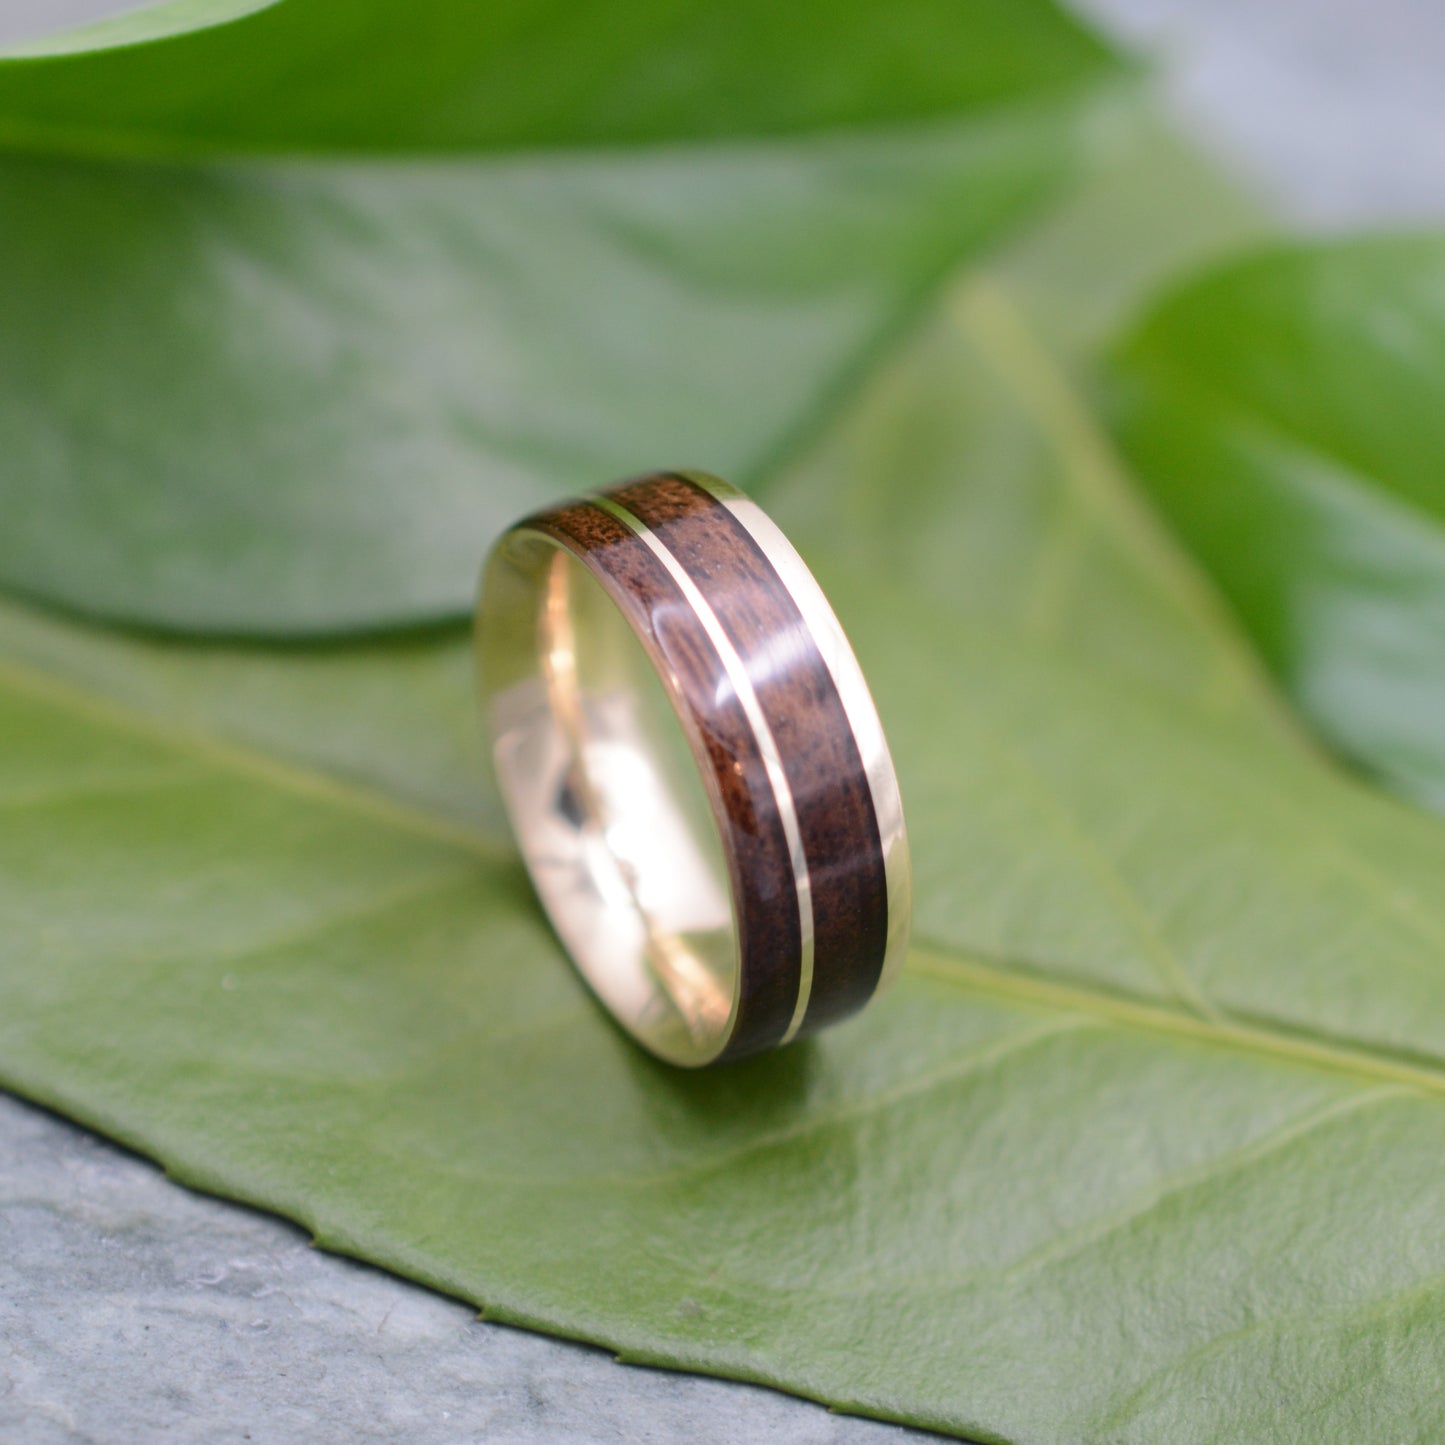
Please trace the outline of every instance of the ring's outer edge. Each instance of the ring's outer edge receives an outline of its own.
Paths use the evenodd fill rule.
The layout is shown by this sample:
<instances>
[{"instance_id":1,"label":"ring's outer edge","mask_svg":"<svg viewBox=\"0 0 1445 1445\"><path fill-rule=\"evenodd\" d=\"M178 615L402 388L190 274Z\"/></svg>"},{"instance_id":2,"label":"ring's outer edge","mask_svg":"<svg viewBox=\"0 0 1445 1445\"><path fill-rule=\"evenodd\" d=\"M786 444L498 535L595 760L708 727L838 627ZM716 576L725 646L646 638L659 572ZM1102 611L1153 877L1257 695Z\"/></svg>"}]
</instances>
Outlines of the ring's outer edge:
<instances>
[{"instance_id":1,"label":"ring's outer edge","mask_svg":"<svg viewBox=\"0 0 1445 1445\"><path fill-rule=\"evenodd\" d=\"M781 1043L854 1012L890 985L901 967L909 936L912 900L909 850L899 786L875 705L853 650L819 584L779 527L741 491L709 473L688 471L649 474L542 510L515 523L489 557L482 584L509 536L531 535L569 552L597 578L645 647L666 684L704 777L729 860L738 963L732 1011L714 1050L670 1061L688 1066L720 1061ZM696 689L707 682L696 637L705 637L716 686L726 682L742 715L730 728L753 743L751 796L757 805L767 793L786 843L786 868L791 868L797 931L793 966L773 944L757 952L758 935L745 926L748 870L736 852L738 815L720 757L747 762L747 751L717 753L722 737L711 734ZM748 668L752 648L769 642L765 619L793 618L787 634L811 643L805 689L791 699L771 683L772 725ZM661 587L676 593L673 615L685 614L696 624L690 677L683 680L654 628ZM833 950L812 969L815 916L810 850L817 845L832 889ZM809 788L813 838L806 851L801 841L802 801L794 799L774 723L793 733L788 755ZM748 1008L750 952L777 1001L766 1016ZM811 715L817 735L835 737L844 754L807 743ZM847 817L867 818L868 836L848 845ZM853 778L836 796L818 780ZM479 599L477 631L480 658L486 625ZM775 992L788 973L797 980L790 995ZM866 906L882 913L872 924L854 909ZM722 601L732 621L721 621L713 600ZM853 759L833 774L829 757ZM758 604L756 615L748 616L748 595ZM737 589L738 578L754 583L750 591ZM795 719L789 701L802 705L802 716ZM645 1048L654 1045L629 1025Z\"/></svg>"},{"instance_id":2,"label":"ring's outer edge","mask_svg":"<svg viewBox=\"0 0 1445 1445\"><path fill-rule=\"evenodd\" d=\"M698 475L666 471L618 485L609 492L653 529L658 538L697 579L748 663L766 713L784 746L785 768L796 797L813 884L816 943L815 980L802 1030L806 1034L858 1011L877 993L888 951L888 878L884 847L865 752L883 756L883 777L892 776L876 714L847 640L805 564L777 530L765 531L772 556L723 497L741 503L741 495L709 475L710 488L699 484ZM836 678L850 662L862 700L851 718ZM805 616L795 592L800 594L814 617Z\"/></svg>"},{"instance_id":3,"label":"ring's outer edge","mask_svg":"<svg viewBox=\"0 0 1445 1445\"><path fill-rule=\"evenodd\" d=\"M888 900L888 942L875 997L892 985L902 968L911 935L913 896L911 856L900 786L875 703L855 653L824 591L783 530L739 488L721 478L700 470L676 473L708 493L731 512L756 541L788 589L818 643L863 756L883 847Z\"/></svg>"},{"instance_id":4,"label":"ring's outer edge","mask_svg":"<svg viewBox=\"0 0 1445 1445\"><path fill-rule=\"evenodd\" d=\"M748 673L746 662L726 634L712 606L684 565L663 543L648 524L606 493L591 493L585 498L631 528L668 571L709 637L751 727L761 755L787 842L797 901L800 943L799 982L792 1014L778 1045L789 1043L800 1031L810 1000L814 978L815 938L811 880L800 829L797 806L785 774L781 753Z\"/></svg>"},{"instance_id":5,"label":"ring's outer edge","mask_svg":"<svg viewBox=\"0 0 1445 1445\"><path fill-rule=\"evenodd\" d=\"M796 895L790 885L786 901L757 894L756 882L774 875L759 871L755 857L776 852L779 872L790 876L785 837L778 825L776 850L769 841L775 822L761 805L774 797L766 781L746 782L748 768L737 774L731 763L752 753L762 772L755 732L739 708L733 722L700 694L711 693L725 669L680 588L633 527L585 496L576 496L518 520L498 544L499 551L510 537L530 536L569 553L596 578L647 651L670 696L712 800L729 865L729 887L737 933L738 963L733 1008L726 1031L711 1052L684 1058L659 1054L678 1067L697 1067L766 1050L780 1043L796 1005L801 943ZM688 663L687 632L713 656L706 670ZM658 604L669 599L667 637L658 633ZM620 1020L643 1046L659 1053L651 1040ZM756 815L745 825L739 807ZM588 972L581 958L573 958L585 978ZM486 624L479 616L479 637Z\"/></svg>"}]
</instances>

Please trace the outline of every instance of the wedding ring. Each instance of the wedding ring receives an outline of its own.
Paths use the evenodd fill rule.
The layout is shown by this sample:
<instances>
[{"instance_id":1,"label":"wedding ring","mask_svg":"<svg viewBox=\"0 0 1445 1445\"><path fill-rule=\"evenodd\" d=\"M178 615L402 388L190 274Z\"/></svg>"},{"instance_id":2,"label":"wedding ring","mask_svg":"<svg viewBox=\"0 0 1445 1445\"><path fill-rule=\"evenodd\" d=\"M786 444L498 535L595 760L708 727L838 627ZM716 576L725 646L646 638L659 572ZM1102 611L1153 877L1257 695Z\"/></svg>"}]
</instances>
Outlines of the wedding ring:
<instances>
[{"instance_id":1,"label":"wedding ring","mask_svg":"<svg viewBox=\"0 0 1445 1445\"><path fill-rule=\"evenodd\" d=\"M645 476L528 516L499 539L484 570L476 632L483 703L498 786L527 868L555 931L601 1002L642 1045L670 1063L696 1067L785 1044L856 1012L895 974L905 953L911 913L911 870L900 793L879 718L853 652L819 586L782 532L743 493L713 476L692 472Z\"/></svg>"}]
</instances>

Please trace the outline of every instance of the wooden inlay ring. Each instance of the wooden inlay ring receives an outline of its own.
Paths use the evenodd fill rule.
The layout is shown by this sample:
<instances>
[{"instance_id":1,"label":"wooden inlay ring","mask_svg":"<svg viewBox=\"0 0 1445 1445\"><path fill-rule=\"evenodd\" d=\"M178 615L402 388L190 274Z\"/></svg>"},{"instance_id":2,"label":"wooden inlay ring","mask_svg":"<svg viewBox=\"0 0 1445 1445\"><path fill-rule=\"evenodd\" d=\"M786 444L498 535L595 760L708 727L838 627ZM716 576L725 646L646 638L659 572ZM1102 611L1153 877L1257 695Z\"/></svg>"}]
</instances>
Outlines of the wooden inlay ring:
<instances>
[{"instance_id":1,"label":"wooden inlay ring","mask_svg":"<svg viewBox=\"0 0 1445 1445\"><path fill-rule=\"evenodd\" d=\"M897 780L874 705L838 621L799 555L756 504L715 476L693 473L655 473L532 515L508 530L488 558L478 610L477 645L484 706L499 789L542 904L581 972L614 1015L644 1046L673 1063L698 1066L784 1044L858 1011L896 971L905 952L912 904L908 847Z\"/></svg>"}]
</instances>

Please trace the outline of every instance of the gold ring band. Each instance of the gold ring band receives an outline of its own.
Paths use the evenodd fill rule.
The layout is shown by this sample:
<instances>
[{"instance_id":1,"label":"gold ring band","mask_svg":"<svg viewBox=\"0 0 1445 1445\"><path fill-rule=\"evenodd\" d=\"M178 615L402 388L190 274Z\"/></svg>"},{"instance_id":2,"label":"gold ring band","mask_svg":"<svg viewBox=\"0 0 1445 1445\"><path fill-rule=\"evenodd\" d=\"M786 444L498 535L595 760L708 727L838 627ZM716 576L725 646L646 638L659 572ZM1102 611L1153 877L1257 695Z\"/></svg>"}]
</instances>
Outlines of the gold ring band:
<instances>
[{"instance_id":1,"label":"gold ring band","mask_svg":"<svg viewBox=\"0 0 1445 1445\"><path fill-rule=\"evenodd\" d=\"M528 870L556 931L587 981L620 1023L649 1050L675 1064L702 1065L783 1044L856 1012L893 977L905 952L912 905L908 843L896 776L871 695L831 607L795 550L756 504L717 477L694 473L656 473L538 513L517 523L496 543L484 572L476 634L484 710L498 785Z\"/></svg>"}]
</instances>

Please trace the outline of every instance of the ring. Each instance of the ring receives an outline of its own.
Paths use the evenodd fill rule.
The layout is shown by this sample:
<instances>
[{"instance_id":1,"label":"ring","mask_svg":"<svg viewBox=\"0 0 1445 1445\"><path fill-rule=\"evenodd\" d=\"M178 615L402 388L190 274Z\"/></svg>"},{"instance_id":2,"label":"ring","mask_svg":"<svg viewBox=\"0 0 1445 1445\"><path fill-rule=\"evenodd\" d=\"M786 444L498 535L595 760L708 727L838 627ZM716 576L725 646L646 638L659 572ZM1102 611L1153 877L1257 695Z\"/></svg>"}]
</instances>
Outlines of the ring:
<instances>
[{"instance_id":1,"label":"ring","mask_svg":"<svg viewBox=\"0 0 1445 1445\"><path fill-rule=\"evenodd\" d=\"M805 563L762 510L734 487L705 473L654 474L530 515L502 535L485 567L475 629L482 696L498 788L534 886L558 936L594 992L639 1043L669 1063L695 1067L785 1044L856 1012L896 974L907 946L913 889L901 796L877 711L841 626Z\"/></svg>"}]
</instances>

